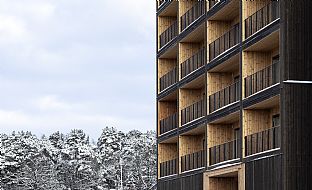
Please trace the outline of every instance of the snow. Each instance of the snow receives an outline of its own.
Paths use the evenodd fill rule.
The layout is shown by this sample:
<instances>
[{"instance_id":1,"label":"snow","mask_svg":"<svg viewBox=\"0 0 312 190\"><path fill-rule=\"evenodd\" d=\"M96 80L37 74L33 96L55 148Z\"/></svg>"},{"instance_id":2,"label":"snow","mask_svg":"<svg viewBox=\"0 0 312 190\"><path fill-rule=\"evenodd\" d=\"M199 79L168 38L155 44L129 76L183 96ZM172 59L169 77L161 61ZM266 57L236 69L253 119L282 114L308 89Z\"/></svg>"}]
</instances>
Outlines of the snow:
<instances>
[{"instance_id":1,"label":"snow","mask_svg":"<svg viewBox=\"0 0 312 190\"><path fill-rule=\"evenodd\" d=\"M131 189L147 189L153 186L156 182L156 133L150 131L143 133L136 131L132 131L125 133L118 131L114 128L105 127L97 143L89 143L89 137L81 130L74 129L66 135L56 132L51 135L47 138L43 137L40 139L28 132L19 132L8 135L0 134L0 190L5 189L53 189L57 190L88 189L97 189L101 190L115 189L119 189L122 184L124 190ZM125 163L121 166L121 160Z\"/></svg>"}]
</instances>

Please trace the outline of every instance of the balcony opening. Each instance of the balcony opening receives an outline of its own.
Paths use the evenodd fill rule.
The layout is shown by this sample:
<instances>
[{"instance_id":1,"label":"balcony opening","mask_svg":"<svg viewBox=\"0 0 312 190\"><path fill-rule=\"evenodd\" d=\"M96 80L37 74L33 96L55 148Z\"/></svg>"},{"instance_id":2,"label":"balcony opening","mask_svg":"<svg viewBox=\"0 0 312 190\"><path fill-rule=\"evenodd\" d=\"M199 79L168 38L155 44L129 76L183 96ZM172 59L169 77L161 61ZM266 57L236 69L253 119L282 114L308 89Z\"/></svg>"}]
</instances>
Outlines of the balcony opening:
<instances>
[{"instance_id":1,"label":"balcony opening","mask_svg":"<svg viewBox=\"0 0 312 190\"><path fill-rule=\"evenodd\" d=\"M196 120L205 116L206 116L206 106L205 83L205 77L203 76L193 81L182 88L180 90L180 100L179 104L180 110L180 118L181 126Z\"/></svg>"},{"instance_id":2,"label":"balcony opening","mask_svg":"<svg viewBox=\"0 0 312 190\"><path fill-rule=\"evenodd\" d=\"M206 145L205 138L205 131L204 126L192 131L182 135L180 138L180 144L181 170L182 174L184 172L193 170L205 167L206 165L206 158L205 143Z\"/></svg>"},{"instance_id":3,"label":"balcony opening","mask_svg":"<svg viewBox=\"0 0 312 190\"><path fill-rule=\"evenodd\" d=\"M207 27L208 33L207 31L207 36L209 47L209 61L213 60L214 59L220 55L236 45L240 42L239 27L239 2L234 3L233 4L234 0L232 0L233 5L228 7L227 9L228 9L223 15L220 11L220 13L211 17L208 21Z\"/></svg>"},{"instance_id":4,"label":"balcony opening","mask_svg":"<svg viewBox=\"0 0 312 190\"><path fill-rule=\"evenodd\" d=\"M198 39L193 39L188 42L184 42L179 44L180 53L179 57L180 65L180 75L181 79L187 76L200 68L204 67L206 64L206 51L205 44L203 39L203 35L202 38Z\"/></svg>"},{"instance_id":5,"label":"balcony opening","mask_svg":"<svg viewBox=\"0 0 312 190\"><path fill-rule=\"evenodd\" d=\"M239 189L238 182L238 173L236 172L234 173L232 173L218 177L213 177L209 178L209 190L237 190Z\"/></svg>"},{"instance_id":6,"label":"balcony opening","mask_svg":"<svg viewBox=\"0 0 312 190\"><path fill-rule=\"evenodd\" d=\"M178 82L178 73L177 64L177 60L176 58L172 58L168 59L168 58L166 59L159 59L158 64L158 71L159 85L158 89L159 88L158 92L161 92L171 86Z\"/></svg>"},{"instance_id":7,"label":"balcony opening","mask_svg":"<svg viewBox=\"0 0 312 190\"><path fill-rule=\"evenodd\" d=\"M243 1L243 18L244 22L243 27L244 35L244 39L246 39L254 34L277 19L280 18L280 5L279 1L263 0L261 1Z\"/></svg>"},{"instance_id":8,"label":"balcony opening","mask_svg":"<svg viewBox=\"0 0 312 190\"><path fill-rule=\"evenodd\" d=\"M232 115L220 122L216 122L208 125L208 139L209 161L209 165L213 165L224 162L236 159L240 157L241 143L240 130L239 115L238 113Z\"/></svg>"},{"instance_id":9,"label":"balcony opening","mask_svg":"<svg viewBox=\"0 0 312 190\"><path fill-rule=\"evenodd\" d=\"M279 52L279 47L274 47L274 46L269 49L261 51L243 51L243 89L244 99L256 93L264 90L280 82L280 75Z\"/></svg>"},{"instance_id":10,"label":"balcony opening","mask_svg":"<svg viewBox=\"0 0 312 190\"><path fill-rule=\"evenodd\" d=\"M231 62L225 66L221 69L217 70L212 70L215 72L208 72L207 76L208 84L208 93L209 109L209 113L211 113L226 106L236 102L240 100L239 96L240 92L239 85L240 87L239 67L239 63L237 58Z\"/></svg>"},{"instance_id":11,"label":"balcony opening","mask_svg":"<svg viewBox=\"0 0 312 190\"><path fill-rule=\"evenodd\" d=\"M280 116L279 96L277 96L272 98L255 105L243 111L244 117L243 115L244 121L243 120L244 129L244 147L245 157L267 151L280 148L281 142L280 120Z\"/></svg>"},{"instance_id":12,"label":"balcony opening","mask_svg":"<svg viewBox=\"0 0 312 190\"><path fill-rule=\"evenodd\" d=\"M164 101L159 101L158 104L158 120L159 118L158 127L159 131L158 132L159 135L162 135L168 132L178 128L178 121L177 102L177 95L175 92L175 96L173 95L170 99L168 98Z\"/></svg>"},{"instance_id":13,"label":"balcony opening","mask_svg":"<svg viewBox=\"0 0 312 190\"><path fill-rule=\"evenodd\" d=\"M199 18L206 13L205 12L206 1L180 1L180 15L181 13L180 20L181 26L180 31L182 31L184 30Z\"/></svg>"},{"instance_id":14,"label":"balcony opening","mask_svg":"<svg viewBox=\"0 0 312 190\"><path fill-rule=\"evenodd\" d=\"M158 49L160 49L163 47L172 40L179 34L178 27L178 16L177 6L175 6L174 10L164 13L158 17L158 34L159 40Z\"/></svg>"},{"instance_id":15,"label":"balcony opening","mask_svg":"<svg viewBox=\"0 0 312 190\"><path fill-rule=\"evenodd\" d=\"M178 139L176 138L169 140L168 141L164 143L160 143L158 146L158 160L159 164L158 167L159 167L158 174L160 178L164 177L178 174Z\"/></svg>"}]
</instances>

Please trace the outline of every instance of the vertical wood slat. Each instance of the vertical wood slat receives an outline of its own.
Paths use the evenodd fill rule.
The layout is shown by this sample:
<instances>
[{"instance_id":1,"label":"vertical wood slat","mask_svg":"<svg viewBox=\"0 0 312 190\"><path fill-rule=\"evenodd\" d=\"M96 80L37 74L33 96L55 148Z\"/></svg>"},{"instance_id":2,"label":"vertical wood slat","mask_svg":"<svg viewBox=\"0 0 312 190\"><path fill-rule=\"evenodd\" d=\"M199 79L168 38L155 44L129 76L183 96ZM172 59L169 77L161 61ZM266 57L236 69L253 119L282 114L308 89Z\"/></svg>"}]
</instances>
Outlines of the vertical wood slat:
<instances>
[{"instance_id":1,"label":"vertical wood slat","mask_svg":"<svg viewBox=\"0 0 312 190\"><path fill-rule=\"evenodd\" d=\"M227 105L235 102L238 101L239 97L238 95L239 91L238 84L239 86L239 82L237 81L229 86L209 96L209 111L210 113L215 111Z\"/></svg>"},{"instance_id":2,"label":"vertical wood slat","mask_svg":"<svg viewBox=\"0 0 312 190\"><path fill-rule=\"evenodd\" d=\"M278 148L281 146L281 142L280 135L281 137L280 130L280 126L278 126L265 130L261 131L257 133L252 134L245 137L245 144L246 148L245 151L245 155L247 156L265 151L273 149Z\"/></svg>"},{"instance_id":3,"label":"vertical wood slat","mask_svg":"<svg viewBox=\"0 0 312 190\"><path fill-rule=\"evenodd\" d=\"M167 29L159 36L160 44L160 48L162 48L164 46L178 35L178 22L176 21Z\"/></svg>"},{"instance_id":4,"label":"vertical wood slat","mask_svg":"<svg viewBox=\"0 0 312 190\"><path fill-rule=\"evenodd\" d=\"M181 116L182 116L181 120L181 124L183 125L196 119L206 115L205 109L205 100L201 100L181 110Z\"/></svg>"},{"instance_id":5,"label":"vertical wood slat","mask_svg":"<svg viewBox=\"0 0 312 190\"><path fill-rule=\"evenodd\" d=\"M188 59L182 63L181 64L181 78L183 78L192 72L198 69L206 64L206 60L204 54L205 56L205 48L202 48L196 53Z\"/></svg>"},{"instance_id":6,"label":"vertical wood slat","mask_svg":"<svg viewBox=\"0 0 312 190\"><path fill-rule=\"evenodd\" d=\"M280 14L279 1L271 1L271 2L257 11L252 15L250 16L244 21L245 25L245 34L246 38L250 37L252 35L275 20L276 19L280 17Z\"/></svg>"},{"instance_id":7,"label":"vertical wood slat","mask_svg":"<svg viewBox=\"0 0 312 190\"><path fill-rule=\"evenodd\" d=\"M245 97L247 97L253 94L271 86L279 82L280 81L279 70L279 62L276 62L271 65L253 74L246 77L245 78Z\"/></svg>"},{"instance_id":8,"label":"vertical wood slat","mask_svg":"<svg viewBox=\"0 0 312 190\"><path fill-rule=\"evenodd\" d=\"M227 32L221 36L213 42L209 44L209 61L213 60L215 58L230 48L234 46L238 43L239 43L239 24L236 24Z\"/></svg>"},{"instance_id":9,"label":"vertical wood slat","mask_svg":"<svg viewBox=\"0 0 312 190\"><path fill-rule=\"evenodd\" d=\"M235 140L227 142L223 144L217 145L213 147L209 148L209 156L210 154L209 161L209 165L213 165L222 162L238 158L238 154L237 151L239 150L238 143L238 139L235 139Z\"/></svg>"},{"instance_id":10,"label":"vertical wood slat","mask_svg":"<svg viewBox=\"0 0 312 190\"><path fill-rule=\"evenodd\" d=\"M177 71L177 67L174 67L173 69L168 72L163 76L159 79L160 85L160 91L162 91L169 87L177 82L177 77L178 79L177 74L178 74Z\"/></svg>"},{"instance_id":11,"label":"vertical wood slat","mask_svg":"<svg viewBox=\"0 0 312 190\"><path fill-rule=\"evenodd\" d=\"M200 151L190 154L188 154L184 156L181 157L181 171L183 172L199 168L204 167L205 167L205 159L206 151L204 150L200 150Z\"/></svg>"},{"instance_id":12,"label":"vertical wood slat","mask_svg":"<svg viewBox=\"0 0 312 190\"><path fill-rule=\"evenodd\" d=\"M197 19L205 13L205 1L197 1L195 5L191 8L183 15L182 15L180 19L182 24L181 25L181 31L182 31L188 27L190 25Z\"/></svg>"},{"instance_id":13,"label":"vertical wood slat","mask_svg":"<svg viewBox=\"0 0 312 190\"><path fill-rule=\"evenodd\" d=\"M160 163L160 177L161 177L177 174L178 159L177 161L177 159L172 159L174 160L165 161L167 162Z\"/></svg>"}]
</instances>

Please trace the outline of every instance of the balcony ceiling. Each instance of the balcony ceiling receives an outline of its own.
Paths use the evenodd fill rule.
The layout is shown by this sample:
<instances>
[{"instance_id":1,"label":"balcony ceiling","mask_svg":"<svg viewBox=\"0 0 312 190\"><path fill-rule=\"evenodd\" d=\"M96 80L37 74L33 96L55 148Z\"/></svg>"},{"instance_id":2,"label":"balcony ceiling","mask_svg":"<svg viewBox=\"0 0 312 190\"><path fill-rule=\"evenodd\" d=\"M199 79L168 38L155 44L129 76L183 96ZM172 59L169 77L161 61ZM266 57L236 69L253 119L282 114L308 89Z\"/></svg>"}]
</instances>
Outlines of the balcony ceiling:
<instances>
[{"instance_id":1,"label":"balcony ceiling","mask_svg":"<svg viewBox=\"0 0 312 190\"><path fill-rule=\"evenodd\" d=\"M238 54L234 56L218 65L210 70L208 71L211 72L225 72L223 73L230 72L234 72L238 70L239 70L239 54Z\"/></svg>"},{"instance_id":2,"label":"balcony ceiling","mask_svg":"<svg viewBox=\"0 0 312 190\"><path fill-rule=\"evenodd\" d=\"M280 105L280 96L279 95L266 100L254 105L247 108L248 109L269 109L274 108Z\"/></svg>"},{"instance_id":3,"label":"balcony ceiling","mask_svg":"<svg viewBox=\"0 0 312 190\"><path fill-rule=\"evenodd\" d=\"M181 42L186 43L193 43L200 42L204 41L205 37L205 23L203 23L192 32L184 38L181 41Z\"/></svg>"},{"instance_id":4,"label":"balcony ceiling","mask_svg":"<svg viewBox=\"0 0 312 190\"><path fill-rule=\"evenodd\" d=\"M235 18L239 16L239 8L240 2L237 0L231 0L230 2L219 11L211 17L208 19L211 20L218 21L216 20L223 21L231 21L235 19Z\"/></svg>"},{"instance_id":5,"label":"balcony ceiling","mask_svg":"<svg viewBox=\"0 0 312 190\"><path fill-rule=\"evenodd\" d=\"M264 38L258 42L247 48L245 51L255 51L268 52L279 47L279 43L280 31L278 30L268 36Z\"/></svg>"},{"instance_id":6,"label":"balcony ceiling","mask_svg":"<svg viewBox=\"0 0 312 190\"><path fill-rule=\"evenodd\" d=\"M172 16L177 17L178 3L178 1L172 1L168 7L160 13L160 16Z\"/></svg>"},{"instance_id":7,"label":"balcony ceiling","mask_svg":"<svg viewBox=\"0 0 312 190\"><path fill-rule=\"evenodd\" d=\"M239 111L238 111L234 113L221 118L212 122L209 123L211 124L231 124L236 122L239 121Z\"/></svg>"}]
</instances>

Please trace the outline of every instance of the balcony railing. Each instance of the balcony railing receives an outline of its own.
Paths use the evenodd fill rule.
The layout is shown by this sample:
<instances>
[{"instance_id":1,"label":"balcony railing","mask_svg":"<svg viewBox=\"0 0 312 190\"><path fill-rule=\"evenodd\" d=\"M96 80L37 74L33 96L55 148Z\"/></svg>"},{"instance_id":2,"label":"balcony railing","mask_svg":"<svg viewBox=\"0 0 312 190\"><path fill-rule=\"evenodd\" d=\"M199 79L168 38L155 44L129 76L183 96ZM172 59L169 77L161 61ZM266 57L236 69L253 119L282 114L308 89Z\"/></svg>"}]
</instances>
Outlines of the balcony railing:
<instances>
[{"instance_id":1,"label":"balcony railing","mask_svg":"<svg viewBox=\"0 0 312 190\"><path fill-rule=\"evenodd\" d=\"M239 24L236 24L227 32L209 45L209 57L210 61L217 57L217 56L221 54L232 47L239 43Z\"/></svg>"},{"instance_id":2,"label":"balcony railing","mask_svg":"<svg viewBox=\"0 0 312 190\"><path fill-rule=\"evenodd\" d=\"M241 149L240 142L238 139L231 141L226 143L209 148L209 164L212 165L222 162L235 159L239 157L239 150Z\"/></svg>"},{"instance_id":3,"label":"balcony railing","mask_svg":"<svg viewBox=\"0 0 312 190\"><path fill-rule=\"evenodd\" d=\"M278 126L279 127L274 127L257 133L250 135L246 136L245 139L245 155L247 156L258 153L273 149L280 148L281 144L281 140L280 127Z\"/></svg>"},{"instance_id":4,"label":"balcony railing","mask_svg":"<svg viewBox=\"0 0 312 190\"><path fill-rule=\"evenodd\" d=\"M181 31L182 31L186 28L193 22L197 19L202 15L205 13L205 1L197 1L195 5L190 9L182 16L181 17Z\"/></svg>"},{"instance_id":5,"label":"balcony railing","mask_svg":"<svg viewBox=\"0 0 312 190\"><path fill-rule=\"evenodd\" d=\"M221 1L219 0L210 0L208 1L209 5L209 9L210 9L216 4Z\"/></svg>"},{"instance_id":6,"label":"balcony railing","mask_svg":"<svg viewBox=\"0 0 312 190\"><path fill-rule=\"evenodd\" d=\"M279 69L279 62L276 62L269 66L249 76L248 76L244 79L245 81L245 97L247 97L253 94L271 86L275 84L280 82Z\"/></svg>"},{"instance_id":7,"label":"balcony railing","mask_svg":"<svg viewBox=\"0 0 312 190\"><path fill-rule=\"evenodd\" d=\"M191 170L199 168L205 167L206 157L206 152L203 150L190 154L186 155L181 157L181 170L182 172Z\"/></svg>"},{"instance_id":8,"label":"balcony railing","mask_svg":"<svg viewBox=\"0 0 312 190\"><path fill-rule=\"evenodd\" d=\"M174 68L170 71L160 78L160 91L162 91L172 85L176 83L178 78L177 68L176 67Z\"/></svg>"},{"instance_id":9,"label":"balcony railing","mask_svg":"<svg viewBox=\"0 0 312 190\"><path fill-rule=\"evenodd\" d=\"M252 15L248 17L245 21L245 38L247 38L249 37L278 18L280 18L280 6L279 1L271 1L270 3L262 8Z\"/></svg>"},{"instance_id":10,"label":"balcony railing","mask_svg":"<svg viewBox=\"0 0 312 190\"><path fill-rule=\"evenodd\" d=\"M177 172L178 170L178 159L172 159L174 160L165 161L167 162L160 163L160 177L163 177L176 174L179 172Z\"/></svg>"},{"instance_id":11,"label":"balcony railing","mask_svg":"<svg viewBox=\"0 0 312 190\"><path fill-rule=\"evenodd\" d=\"M159 0L158 3L158 7L159 7L166 1L164 0Z\"/></svg>"},{"instance_id":12,"label":"balcony railing","mask_svg":"<svg viewBox=\"0 0 312 190\"><path fill-rule=\"evenodd\" d=\"M177 113L174 113L174 114L164 119L160 120L160 134L162 134L177 128L178 124L177 119Z\"/></svg>"},{"instance_id":13,"label":"balcony railing","mask_svg":"<svg viewBox=\"0 0 312 190\"><path fill-rule=\"evenodd\" d=\"M173 39L178 35L178 24L176 20L173 24L160 35L160 48L161 48Z\"/></svg>"},{"instance_id":14,"label":"balcony railing","mask_svg":"<svg viewBox=\"0 0 312 190\"><path fill-rule=\"evenodd\" d=\"M203 48L200 50L194 55L185 61L181 64L181 78L183 78L192 72L205 65L206 61L205 50L205 48Z\"/></svg>"},{"instance_id":15,"label":"balcony railing","mask_svg":"<svg viewBox=\"0 0 312 190\"><path fill-rule=\"evenodd\" d=\"M196 119L206 115L206 102L203 100L201 100L197 102L188 107L181 110L181 124L183 125Z\"/></svg>"},{"instance_id":16,"label":"balcony railing","mask_svg":"<svg viewBox=\"0 0 312 190\"><path fill-rule=\"evenodd\" d=\"M231 85L209 96L209 111L210 113L232 103L233 103L239 100L239 82L236 82Z\"/></svg>"}]
</instances>

